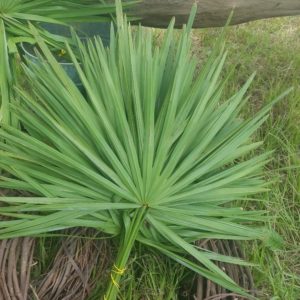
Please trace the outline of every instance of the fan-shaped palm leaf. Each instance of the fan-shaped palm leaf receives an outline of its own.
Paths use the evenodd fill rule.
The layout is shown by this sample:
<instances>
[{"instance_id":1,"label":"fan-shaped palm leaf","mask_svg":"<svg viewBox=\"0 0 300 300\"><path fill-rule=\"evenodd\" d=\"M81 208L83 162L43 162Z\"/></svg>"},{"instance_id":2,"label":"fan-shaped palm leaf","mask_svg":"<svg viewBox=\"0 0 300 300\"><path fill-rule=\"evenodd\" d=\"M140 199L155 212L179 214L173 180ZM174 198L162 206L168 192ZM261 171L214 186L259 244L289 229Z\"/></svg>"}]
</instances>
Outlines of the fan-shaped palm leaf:
<instances>
[{"instance_id":1,"label":"fan-shaped palm leaf","mask_svg":"<svg viewBox=\"0 0 300 300\"><path fill-rule=\"evenodd\" d=\"M196 240L209 238L245 240L269 238L269 233L261 227L250 225L265 220L264 211L245 211L228 203L264 191L266 186L262 178L262 168L268 159L268 153L245 159L240 159L261 144L251 142L250 137L266 119L271 105L267 106L252 119L242 120L237 118L246 99L245 94L253 76L229 99L222 98L225 83L220 76L227 53L217 47L198 75L196 71L197 62L190 56L190 37L191 21L183 31L178 42L174 42L172 21L160 47L153 47L151 32L140 28L135 35L119 13L119 19L117 36L112 31L110 48L103 48L100 38L89 42L87 46L79 44L81 56L79 63L69 47L69 51L86 90L83 96L57 62L41 38L36 37L46 58L40 65L30 64L25 70L30 88L29 92L19 87L18 93L22 101L20 105L11 105L26 131L22 131L5 125L0 129L1 143L0 166L13 177L2 177L1 186L29 191L37 195L32 197L2 197L1 215L9 218L0 222L0 239L40 234L76 226L93 227L120 238L119 253L112 271L112 280L105 299L116 299L118 285L134 243L138 241L152 247L198 273L238 293L247 294L214 264L214 260L244 264L240 260L199 249L192 243Z\"/></svg>"}]
</instances>

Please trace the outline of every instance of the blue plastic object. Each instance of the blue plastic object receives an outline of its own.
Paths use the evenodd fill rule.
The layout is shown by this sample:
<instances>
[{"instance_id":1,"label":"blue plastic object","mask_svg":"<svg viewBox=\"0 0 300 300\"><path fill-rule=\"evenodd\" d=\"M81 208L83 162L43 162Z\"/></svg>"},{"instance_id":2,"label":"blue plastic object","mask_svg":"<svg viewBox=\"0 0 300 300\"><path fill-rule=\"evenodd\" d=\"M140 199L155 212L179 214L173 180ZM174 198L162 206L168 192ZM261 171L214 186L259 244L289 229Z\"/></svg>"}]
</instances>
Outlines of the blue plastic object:
<instances>
[{"instance_id":1,"label":"blue plastic object","mask_svg":"<svg viewBox=\"0 0 300 300\"><path fill-rule=\"evenodd\" d=\"M110 30L111 24L109 23L102 23L96 22L98 23L73 23L71 24L74 29L84 43L84 39L89 38L95 36L100 36L105 47L109 45L110 37ZM62 36L67 37L71 37L71 33L70 28L66 26L48 23L43 23L42 27L51 33Z\"/></svg>"}]
</instances>

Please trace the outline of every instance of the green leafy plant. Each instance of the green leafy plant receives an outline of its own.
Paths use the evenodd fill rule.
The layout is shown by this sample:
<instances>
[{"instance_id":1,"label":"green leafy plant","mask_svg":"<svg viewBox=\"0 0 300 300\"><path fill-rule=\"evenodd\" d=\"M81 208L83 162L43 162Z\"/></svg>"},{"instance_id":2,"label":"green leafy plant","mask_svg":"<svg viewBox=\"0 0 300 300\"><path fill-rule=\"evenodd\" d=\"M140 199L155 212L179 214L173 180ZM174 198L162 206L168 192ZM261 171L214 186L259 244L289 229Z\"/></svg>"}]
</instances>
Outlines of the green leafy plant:
<instances>
[{"instance_id":1,"label":"green leafy plant","mask_svg":"<svg viewBox=\"0 0 300 300\"><path fill-rule=\"evenodd\" d=\"M16 52L18 52L17 45L22 42L26 42L35 43L31 31L29 27L29 23L34 24L38 31L40 36L43 37L48 44L59 49L64 43L66 38L56 35L50 33L40 25L44 23L49 23L65 25L75 22L90 22L111 21L115 10L115 5L111 2L106 4L96 0L29 0L0 0L0 87L1 103L0 118L7 123L11 122L8 108L12 92L11 87L16 80L17 74L14 70L17 64ZM129 2L124 2L124 7L128 6Z\"/></svg>"},{"instance_id":2,"label":"green leafy plant","mask_svg":"<svg viewBox=\"0 0 300 300\"><path fill-rule=\"evenodd\" d=\"M80 64L69 45L67 50L76 67L86 91L86 96L81 93L56 60L43 40L33 28L40 48L45 56L40 65L30 64L24 68L29 86L29 92L18 86L19 104L12 104L11 108L25 130L20 130L4 124L0 130L0 166L11 176L2 176L0 186L27 191L35 195L24 197L1 197L0 214L7 219L0 221L0 239L23 236L47 234L54 231L76 226L93 227L119 239L119 251L112 270L110 283L104 299L116 299L120 282L133 246L137 241L151 247L196 272L235 292L246 295L246 291L236 285L213 261L221 261L239 264L247 264L241 260L200 249L194 245L194 241L207 238L243 240L259 239L273 242L278 237L261 226L266 217L264 211L247 211L234 206L234 200L245 200L266 189L262 171L270 153L266 153L244 160L245 155L254 151L261 143L251 141L250 137L266 119L273 103L262 109L253 119L243 120L238 118L239 112L247 100L245 94L254 76L228 100L221 97L227 80L220 76L226 55L219 42L198 75L196 68L197 62L190 54L190 33L195 10L177 42L173 39L173 19L160 47L153 47L151 31L140 28L134 34L122 15L118 5L118 30L116 35L112 30L110 48L104 48L100 39L89 41L86 47L77 40L80 53Z\"/></svg>"}]
</instances>

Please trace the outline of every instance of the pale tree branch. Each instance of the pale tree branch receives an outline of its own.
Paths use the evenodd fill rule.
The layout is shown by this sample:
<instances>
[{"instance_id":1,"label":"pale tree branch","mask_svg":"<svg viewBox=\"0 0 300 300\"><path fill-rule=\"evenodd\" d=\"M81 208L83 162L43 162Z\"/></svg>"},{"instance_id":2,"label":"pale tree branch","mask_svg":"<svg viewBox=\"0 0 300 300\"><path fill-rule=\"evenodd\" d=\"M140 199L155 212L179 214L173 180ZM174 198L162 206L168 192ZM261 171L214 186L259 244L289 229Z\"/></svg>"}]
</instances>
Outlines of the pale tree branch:
<instances>
[{"instance_id":1,"label":"pale tree branch","mask_svg":"<svg viewBox=\"0 0 300 300\"><path fill-rule=\"evenodd\" d=\"M176 25L180 26L186 22L192 6L195 1L198 5L198 11L194 25L194 27L214 27L223 26L228 18L232 10L234 10L234 15L231 24L237 24L247 22L253 20L268 18L282 16L300 15L300 0L196 0L145 0L135 8L135 13L142 18L142 24L148 26L159 27L166 28L170 20L174 15L176 18Z\"/></svg>"}]
</instances>

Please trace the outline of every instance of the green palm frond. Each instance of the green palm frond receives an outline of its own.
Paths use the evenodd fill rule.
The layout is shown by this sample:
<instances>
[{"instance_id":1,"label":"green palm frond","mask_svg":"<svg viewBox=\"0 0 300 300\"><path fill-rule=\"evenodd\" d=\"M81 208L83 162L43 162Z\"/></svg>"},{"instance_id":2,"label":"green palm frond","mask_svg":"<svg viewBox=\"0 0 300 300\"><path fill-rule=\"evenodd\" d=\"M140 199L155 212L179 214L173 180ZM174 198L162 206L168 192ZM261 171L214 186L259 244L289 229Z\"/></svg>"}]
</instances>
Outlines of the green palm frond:
<instances>
[{"instance_id":1,"label":"green palm frond","mask_svg":"<svg viewBox=\"0 0 300 300\"><path fill-rule=\"evenodd\" d=\"M38 65L30 63L28 67L24 67L30 89L17 88L21 103L10 107L19 119L25 132L4 124L0 130L0 166L11 176L2 176L0 183L2 187L28 191L36 196L29 197L1 197L0 214L5 218L0 223L0 239L31 235L37 235L76 226L92 227L120 238L119 253L112 271L112 281L107 291L106 299L116 299L117 285L125 269L133 244L137 241L154 248L194 271L235 292L246 295L213 261L223 261L240 264L245 262L197 248L193 242L202 239L267 240L271 234L261 226L265 218L265 211L248 211L234 206L234 200L242 200L266 190L266 184L262 178L263 167L269 158L269 152L246 159L261 143L251 142L251 136L266 119L272 104L268 105L253 118L244 120L237 118L247 98L245 95L253 77L229 99L224 99L223 93L226 83L220 75L227 54L217 45L207 62L197 74L197 63L190 54L191 39L190 34L192 17L177 43L173 37L173 20L170 25L160 47L153 47L151 31L140 28L134 33L124 20L118 7L118 30L116 36L112 30L110 48L104 48L99 38L82 45L78 39L80 59L67 47L87 92L83 95L57 62L44 42L36 33L36 38L46 58Z\"/></svg>"},{"instance_id":2,"label":"green palm frond","mask_svg":"<svg viewBox=\"0 0 300 300\"><path fill-rule=\"evenodd\" d=\"M1 121L7 124L10 123L9 104L10 94L11 90L10 89L12 80L10 66L9 67L8 51L6 35L4 23L1 19L0 21L0 94L1 98L0 117Z\"/></svg>"},{"instance_id":3,"label":"green palm frond","mask_svg":"<svg viewBox=\"0 0 300 300\"><path fill-rule=\"evenodd\" d=\"M0 6L1 18L8 20L13 19L18 20L22 23L22 20L47 22L50 20L56 23L59 22L64 23L71 22L86 21L90 22L89 17L96 17L96 21L102 16L108 18L110 13L115 14L115 5L113 1L103 2L105 1L85 0L32 0L0 0ZM132 5L129 1L121 3L123 6Z\"/></svg>"}]
</instances>

